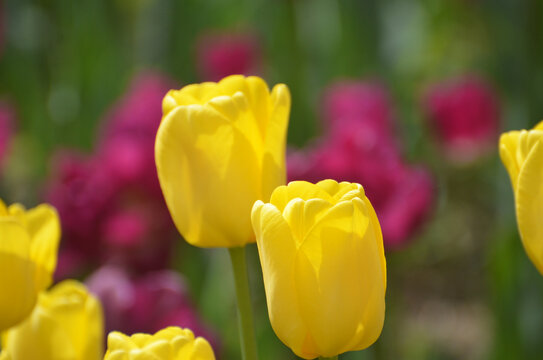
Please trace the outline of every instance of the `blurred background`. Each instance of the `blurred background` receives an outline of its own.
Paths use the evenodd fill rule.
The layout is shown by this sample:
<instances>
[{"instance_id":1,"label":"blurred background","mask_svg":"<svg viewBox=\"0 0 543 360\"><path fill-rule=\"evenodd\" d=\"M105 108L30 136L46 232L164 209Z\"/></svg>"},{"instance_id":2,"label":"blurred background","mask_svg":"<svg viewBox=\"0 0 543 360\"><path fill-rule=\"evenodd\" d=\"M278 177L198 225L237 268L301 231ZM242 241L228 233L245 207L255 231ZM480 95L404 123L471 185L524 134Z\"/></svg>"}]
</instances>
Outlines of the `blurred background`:
<instances>
[{"instance_id":1,"label":"blurred background","mask_svg":"<svg viewBox=\"0 0 543 360\"><path fill-rule=\"evenodd\" d=\"M234 294L228 256L225 249L205 250L186 245L174 229L156 179L153 150L155 133L161 118L161 99L168 90L237 73L262 76L269 84L286 83L293 93L289 132L288 178L315 181L326 178L360 182L374 205L383 228L388 266L387 311L382 337L367 350L345 354L341 359L541 359L543 352L543 281L524 253L516 228L512 190L497 152L498 135L504 131L531 127L543 117L543 2L536 0L368 0L364 1L298 0L141 0L47 1L0 0L0 196L6 203L20 202L30 207L47 200L58 208L64 230L56 278L81 278L103 300L107 330L154 332L168 324L188 327L211 341L220 359L240 359ZM249 263L261 360L295 358L275 336L269 324L256 247L249 246Z\"/></svg>"}]
</instances>

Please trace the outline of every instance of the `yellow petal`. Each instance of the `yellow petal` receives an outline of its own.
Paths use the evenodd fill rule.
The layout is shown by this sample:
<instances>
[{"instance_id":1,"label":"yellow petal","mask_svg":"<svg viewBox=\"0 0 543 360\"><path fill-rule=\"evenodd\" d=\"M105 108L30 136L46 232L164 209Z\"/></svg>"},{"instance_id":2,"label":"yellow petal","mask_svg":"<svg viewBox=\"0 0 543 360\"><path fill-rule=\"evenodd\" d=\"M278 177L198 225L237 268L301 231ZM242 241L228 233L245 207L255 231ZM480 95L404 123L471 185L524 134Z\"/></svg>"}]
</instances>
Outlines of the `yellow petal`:
<instances>
[{"instance_id":1,"label":"yellow petal","mask_svg":"<svg viewBox=\"0 0 543 360\"><path fill-rule=\"evenodd\" d=\"M287 87L282 84L274 86L271 96L271 101L272 111L270 117L264 129L262 129L265 150L262 168L262 178L263 182L262 187L262 200L269 201L271 194L276 187L285 184L286 180L286 141L288 122L290 111L290 94Z\"/></svg>"},{"instance_id":2,"label":"yellow petal","mask_svg":"<svg viewBox=\"0 0 543 360\"><path fill-rule=\"evenodd\" d=\"M374 327L373 331L378 335L382 327L384 312L384 286L382 270L383 266L373 231L370 227L370 220L359 198L352 201L343 201L334 206L313 228L306 236L296 259L296 287L300 301L303 305L301 309L302 316L317 346L319 355L329 357L350 350L359 350L351 348L368 325ZM377 319L368 324L364 323L365 311L371 312ZM371 342L375 341L376 337L372 337Z\"/></svg>"},{"instance_id":3,"label":"yellow petal","mask_svg":"<svg viewBox=\"0 0 543 360\"><path fill-rule=\"evenodd\" d=\"M10 327L15 325L26 318L30 313L36 301L37 295L35 289L34 275L35 273L35 264L29 259L30 251L30 238L27 231L19 222L12 218L0 217L0 332Z\"/></svg>"},{"instance_id":4,"label":"yellow petal","mask_svg":"<svg viewBox=\"0 0 543 360\"><path fill-rule=\"evenodd\" d=\"M250 211L253 203L260 194L258 161L248 139L235 128L230 121L210 106L191 105L184 107L177 107L162 122L158 132L155 151L158 175L167 205L178 229L189 243L202 247L241 246L253 240L250 223Z\"/></svg>"},{"instance_id":5,"label":"yellow petal","mask_svg":"<svg viewBox=\"0 0 543 360\"><path fill-rule=\"evenodd\" d=\"M51 283L53 274L57 263L57 255L60 238L60 224L57 212L54 208L46 204L42 204L35 208L29 210L26 214L26 219L29 233L32 239L30 257L36 264L36 290L39 291L46 289Z\"/></svg>"},{"instance_id":6,"label":"yellow petal","mask_svg":"<svg viewBox=\"0 0 543 360\"><path fill-rule=\"evenodd\" d=\"M8 215L7 208L5 204L2 200L1 198L0 200L0 216L4 216Z\"/></svg>"},{"instance_id":7,"label":"yellow petal","mask_svg":"<svg viewBox=\"0 0 543 360\"><path fill-rule=\"evenodd\" d=\"M516 199L516 208L519 231L525 248L528 255L539 271L543 274L543 223L540 216L543 212L543 147L541 141L538 141L531 149L519 173L515 197Z\"/></svg>"},{"instance_id":8,"label":"yellow petal","mask_svg":"<svg viewBox=\"0 0 543 360\"><path fill-rule=\"evenodd\" d=\"M279 211L283 212L289 201L295 198L299 198L303 200L308 200L313 198L317 198L333 203L333 197L320 187L314 184L304 181L292 181L286 186L278 186L273 192L271 196L270 203L274 205Z\"/></svg>"},{"instance_id":9,"label":"yellow petal","mask_svg":"<svg viewBox=\"0 0 543 360\"><path fill-rule=\"evenodd\" d=\"M313 358L319 355L314 353L314 349L306 349L305 345L308 331L300 315L300 302L298 301L294 278L296 246L289 227L279 211L275 206L257 201L252 212L252 221L255 232L263 274L269 315L273 329L280 339L292 349L299 356L306 358Z\"/></svg>"},{"instance_id":10,"label":"yellow petal","mask_svg":"<svg viewBox=\"0 0 543 360\"><path fill-rule=\"evenodd\" d=\"M214 354L208 342L204 339L199 337L195 339L193 333L188 329L183 329L176 327L169 327L159 331L155 335L145 334L135 334L131 336L127 336L121 333L115 332L110 333L108 337L108 349L104 358L106 360L215 360Z\"/></svg>"}]
</instances>

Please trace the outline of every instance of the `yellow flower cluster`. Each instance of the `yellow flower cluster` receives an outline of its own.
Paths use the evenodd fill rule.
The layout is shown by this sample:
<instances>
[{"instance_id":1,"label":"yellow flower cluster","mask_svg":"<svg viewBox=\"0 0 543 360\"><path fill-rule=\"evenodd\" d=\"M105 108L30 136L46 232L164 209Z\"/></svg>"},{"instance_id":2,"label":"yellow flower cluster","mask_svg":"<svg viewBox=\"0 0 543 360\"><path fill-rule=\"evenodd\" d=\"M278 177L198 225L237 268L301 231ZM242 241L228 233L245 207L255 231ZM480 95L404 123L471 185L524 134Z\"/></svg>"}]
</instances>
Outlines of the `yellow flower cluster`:
<instances>
[{"instance_id":1,"label":"yellow flower cluster","mask_svg":"<svg viewBox=\"0 0 543 360\"><path fill-rule=\"evenodd\" d=\"M339 183L329 180L318 183L294 182L285 187L285 141L291 97L285 85L278 85L270 92L262 79L256 77L230 76L217 83L190 85L167 94L163 102L164 116L157 135L155 151L159 180L169 209L177 228L189 243L203 247L237 247L255 241L255 232L262 267L270 319L277 336L299 356L310 359L320 356L335 356L344 352L368 347L377 339L383 326L385 305L386 269L381 230L373 208L359 184Z\"/></svg>"},{"instance_id":2,"label":"yellow flower cluster","mask_svg":"<svg viewBox=\"0 0 543 360\"><path fill-rule=\"evenodd\" d=\"M377 340L383 326L385 311L386 267L381 230L376 214L361 185L327 180L318 183L294 182L286 185L285 147L291 97L287 87L281 84L270 90L262 78L229 76L218 83L205 83L171 91L163 99L163 117L156 139L155 156L159 180L168 208L179 231L189 243L203 247L239 247L256 241L262 266L269 316L277 336L299 356L305 359L336 356L347 351L364 349ZM103 318L100 303L79 283L71 280L60 283L47 292L55 266L60 230L55 210L45 204L27 211L17 204L7 207L0 202L0 331L5 331L2 336L2 360L37 359L95 360L102 357ZM170 327L153 334L126 335L116 332L109 334L105 360L163 359L168 360L214 360L215 356L208 341L194 336L190 330Z\"/></svg>"}]
</instances>

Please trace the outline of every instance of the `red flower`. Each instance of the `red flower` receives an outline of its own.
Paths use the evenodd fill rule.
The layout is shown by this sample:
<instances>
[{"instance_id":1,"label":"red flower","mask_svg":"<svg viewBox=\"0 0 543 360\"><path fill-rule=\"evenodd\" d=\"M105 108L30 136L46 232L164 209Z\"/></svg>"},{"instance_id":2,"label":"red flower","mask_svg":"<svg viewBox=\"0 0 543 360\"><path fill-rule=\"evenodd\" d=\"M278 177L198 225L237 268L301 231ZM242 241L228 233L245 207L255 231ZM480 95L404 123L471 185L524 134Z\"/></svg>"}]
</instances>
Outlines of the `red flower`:
<instances>
[{"instance_id":1,"label":"red flower","mask_svg":"<svg viewBox=\"0 0 543 360\"><path fill-rule=\"evenodd\" d=\"M438 142L449 160L456 163L470 163L490 151L494 151L499 131L500 113L498 100L491 87L480 79L472 77L467 77L452 80L433 85L424 96L423 105L427 120Z\"/></svg>"}]
</instances>

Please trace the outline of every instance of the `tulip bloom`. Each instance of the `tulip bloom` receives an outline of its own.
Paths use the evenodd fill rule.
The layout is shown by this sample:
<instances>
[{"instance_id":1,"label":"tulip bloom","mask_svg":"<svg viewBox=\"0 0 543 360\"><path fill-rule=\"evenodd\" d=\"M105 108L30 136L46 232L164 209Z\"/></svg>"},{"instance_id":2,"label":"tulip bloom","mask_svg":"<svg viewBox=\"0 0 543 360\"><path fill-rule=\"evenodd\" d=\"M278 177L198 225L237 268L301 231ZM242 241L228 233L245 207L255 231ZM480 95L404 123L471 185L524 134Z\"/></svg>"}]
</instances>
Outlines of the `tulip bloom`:
<instances>
[{"instance_id":1,"label":"tulip bloom","mask_svg":"<svg viewBox=\"0 0 543 360\"><path fill-rule=\"evenodd\" d=\"M531 260L543 276L543 229L541 221L541 215L543 208L543 122L540 122L534 129L530 130L513 131L503 134L500 139L500 156L509 174L514 192L517 222L522 242L526 252Z\"/></svg>"},{"instance_id":2,"label":"tulip bloom","mask_svg":"<svg viewBox=\"0 0 543 360\"><path fill-rule=\"evenodd\" d=\"M153 335L137 333L131 336L127 336L119 332L113 332L108 335L108 349L103 360L128 360L151 359L174 360L214 360L215 358L211 347L207 341L200 337L195 338L192 332L188 329L183 329L176 327L169 327L159 331Z\"/></svg>"},{"instance_id":3,"label":"tulip bloom","mask_svg":"<svg viewBox=\"0 0 543 360\"><path fill-rule=\"evenodd\" d=\"M256 202L252 211L252 222L255 232L262 267L269 314L272 326L277 336L299 356L305 359L320 357L332 357L347 351L364 349L376 341L382 330L385 310L386 268L381 230L374 210L360 184L325 180L316 184L300 181L291 182L286 186L279 186L272 194L270 203Z\"/></svg>"},{"instance_id":4,"label":"tulip bloom","mask_svg":"<svg viewBox=\"0 0 543 360\"><path fill-rule=\"evenodd\" d=\"M257 199L268 199L274 188L285 183L285 152L286 132L290 107L290 95L287 87L282 84L276 85L270 93L266 83L259 77L229 76L218 83L205 83L187 86L178 91L172 90L165 97L163 103L163 119L157 134L155 155L159 179L166 202L177 228L189 243L203 247L238 247L255 241L250 222L251 207Z\"/></svg>"},{"instance_id":5,"label":"tulip bloom","mask_svg":"<svg viewBox=\"0 0 543 360\"><path fill-rule=\"evenodd\" d=\"M41 293L36 306L30 317L20 324L4 333L2 340L2 348L8 353L12 360L38 359L43 360L71 359L84 360L97 360L103 357L103 317L100 302L90 294L82 284L73 280L67 280L58 284L49 291Z\"/></svg>"},{"instance_id":6,"label":"tulip bloom","mask_svg":"<svg viewBox=\"0 0 543 360\"><path fill-rule=\"evenodd\" d=\"M50 285L57 260L57 253L60 236L60 226L56 210L50 206L44 204L27 211L20 204L15 204L8 207L0 200L0 331L6 330L20 322L30 314L35 304L39 292L45 289Z\"/></svg>"}]
</instances>

